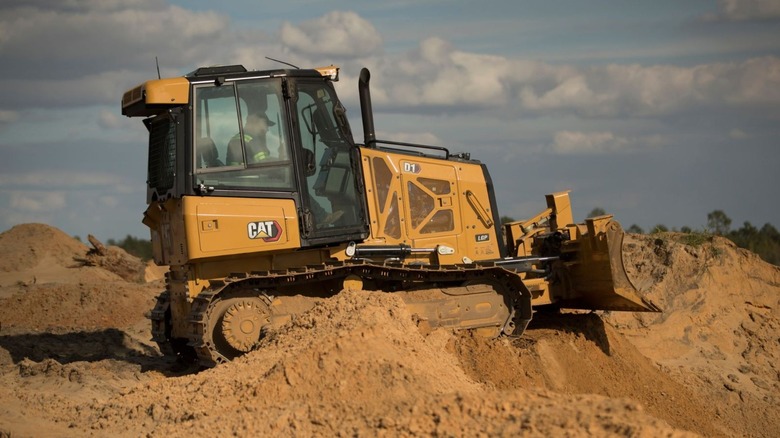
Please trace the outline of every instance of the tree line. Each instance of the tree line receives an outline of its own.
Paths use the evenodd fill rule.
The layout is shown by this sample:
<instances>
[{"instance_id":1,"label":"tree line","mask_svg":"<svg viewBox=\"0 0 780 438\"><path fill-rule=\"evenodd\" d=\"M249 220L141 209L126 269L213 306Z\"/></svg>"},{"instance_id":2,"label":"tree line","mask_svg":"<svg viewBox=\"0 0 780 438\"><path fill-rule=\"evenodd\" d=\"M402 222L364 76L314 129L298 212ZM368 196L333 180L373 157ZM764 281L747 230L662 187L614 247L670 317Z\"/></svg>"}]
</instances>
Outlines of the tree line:
<instances>
[{"instance_id":1,"label":"tree line","mask_svg":"<svg viewBox=\"0 0 780 438\"><path fill-rule=\"evenodd\" d=\"M748 221L744 222L741 228L731 230L732 221L723 210L714 210L707 215L707 228L702 231L696 231L686 226L676 229L670 229L662 224L656 225L650 230L650 234L670 231L691 234L715 235L724 237L734 242L737 246L751 251L760 256L763 260L775 265L780 265L780 233L773 225L766 223L759 229ZM626 231L638 234L645 234L644 229L633 223ZM595 208L587 217L593 217L605 214L603 209Z\"/></svg>"},{"instance_id":2,"label":"tree line","mask_svg":"<svg viewBox=\"0 0 780 438\"><path fill-rule=\"evenodd\" d=\"M153 258L153 252L151 240L142 239L127 235L123 240L117 241L113 239L108 239L107 244L111 246L117 246L123 249L128 253L145 261L149 260Z\"/></svg>"}]
</instances>

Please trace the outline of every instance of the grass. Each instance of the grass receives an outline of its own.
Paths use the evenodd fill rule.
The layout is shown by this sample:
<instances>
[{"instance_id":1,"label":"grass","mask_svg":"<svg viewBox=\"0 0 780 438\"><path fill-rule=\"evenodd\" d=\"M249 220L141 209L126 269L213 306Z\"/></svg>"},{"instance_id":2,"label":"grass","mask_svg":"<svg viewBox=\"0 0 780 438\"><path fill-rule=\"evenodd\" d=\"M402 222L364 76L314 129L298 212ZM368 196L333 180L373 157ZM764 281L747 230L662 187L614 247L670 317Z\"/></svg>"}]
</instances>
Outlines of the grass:
<instances>
[{"instance_id":1,"label":"grass","mask_svg":"<svg viewBox=\"0 0 780 438\"><path fill-rule=\"evenodd\" d=\"M714 235L708 232L692 231L684 234L679 237L679 242L689 246L698 247L705 243L711 243Z\"/></svg>"}]
</instances>

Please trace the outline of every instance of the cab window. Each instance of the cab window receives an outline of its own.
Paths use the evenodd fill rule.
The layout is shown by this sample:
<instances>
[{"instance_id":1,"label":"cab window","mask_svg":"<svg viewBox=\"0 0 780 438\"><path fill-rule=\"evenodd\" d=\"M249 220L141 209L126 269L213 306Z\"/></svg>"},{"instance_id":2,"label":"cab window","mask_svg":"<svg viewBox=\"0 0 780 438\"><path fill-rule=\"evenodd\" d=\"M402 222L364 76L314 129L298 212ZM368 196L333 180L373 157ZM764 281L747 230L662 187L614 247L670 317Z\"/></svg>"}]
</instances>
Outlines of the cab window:
<instances>
[{"instance_id":1,"label":"cab window","mask_svg":"<svg viewBox=\"0 0 780 438\"><path fill-rule=\"evenodd\" d=\"M290 190L294 188L293 170L286 133L280 80L261 80L224 84L220 86L209 84L197 86L194 91L194 167L198 184L219 188Z\"/></svg>"}]
</instances>

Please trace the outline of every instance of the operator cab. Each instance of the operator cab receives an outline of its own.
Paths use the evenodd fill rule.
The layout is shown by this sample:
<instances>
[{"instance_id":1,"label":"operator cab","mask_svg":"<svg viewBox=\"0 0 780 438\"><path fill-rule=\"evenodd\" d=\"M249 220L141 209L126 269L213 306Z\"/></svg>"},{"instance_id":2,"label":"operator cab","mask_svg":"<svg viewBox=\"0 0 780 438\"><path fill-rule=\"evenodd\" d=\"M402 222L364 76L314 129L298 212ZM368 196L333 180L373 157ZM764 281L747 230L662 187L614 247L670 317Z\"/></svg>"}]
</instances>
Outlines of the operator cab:
<instances>
[{"instance_id":1,"label":"operator cab","mask_svg":"<svg viewBox=\"0 0 780 438\"><path fill-rule=\"evenodd\" d=\"M365 200L360 188L360 160L343 108L336 95L330 75L317 70L246 71L242 66L200 68L182 78L147 82L139 93L144 95L144 107L133 107L132 98L123 104L123 112L129 116L151 116L144 121L150 133L148 203L186 196L279 199L293 199L297 209L302 247L365 239L368 234ZM186 105L150 105L149 92L154 82L167 81L168 92L175 101L175 87L188 86ZM329 73L338 73L334 67Z\"/></svg>"}]
</instances>

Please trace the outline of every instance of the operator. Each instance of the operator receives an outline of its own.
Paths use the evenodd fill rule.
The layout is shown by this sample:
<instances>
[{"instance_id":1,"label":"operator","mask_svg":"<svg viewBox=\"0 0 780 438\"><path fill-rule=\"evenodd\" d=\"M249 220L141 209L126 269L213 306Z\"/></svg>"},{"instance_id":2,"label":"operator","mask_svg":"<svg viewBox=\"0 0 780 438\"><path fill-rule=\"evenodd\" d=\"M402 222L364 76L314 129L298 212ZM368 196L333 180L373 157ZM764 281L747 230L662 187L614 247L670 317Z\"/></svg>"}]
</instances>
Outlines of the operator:
<instances>
[{"instance_id":1,"label":"operator","mask_svg":"<svg viewBox=\"0 0 780 438\"><path fill-rule=\"evenodd\" d=\"M246 150L247 158L249 163L256 163L265 160L270 157L270 152L266 144L266 134L269 127L275 125L274 121L269 120L264 112L257 112L248 114L244 128L244 142L246 145ZM243 164L243 156L241 152L241 138L239 132L230 141L228 145L227 156L227 161L228 165L239 165Z\"/></svg>"}]
</instances>

